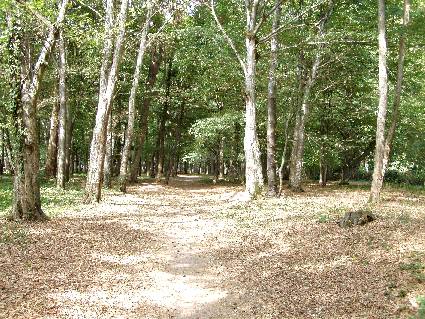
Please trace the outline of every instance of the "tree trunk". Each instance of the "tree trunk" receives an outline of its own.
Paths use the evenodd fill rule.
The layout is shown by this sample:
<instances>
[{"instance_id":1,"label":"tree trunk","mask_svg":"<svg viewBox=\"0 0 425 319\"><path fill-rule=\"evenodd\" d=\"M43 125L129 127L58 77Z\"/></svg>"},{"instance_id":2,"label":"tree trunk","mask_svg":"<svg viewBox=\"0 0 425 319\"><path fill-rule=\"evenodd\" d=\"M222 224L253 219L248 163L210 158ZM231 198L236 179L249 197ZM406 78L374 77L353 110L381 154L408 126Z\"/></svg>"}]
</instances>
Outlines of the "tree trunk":
<instances>
[{"instance_id":1,"label":"tree trunk","mask_svg":"<svg viewBox=\"0 0 425 319\"><path fill-rule=\"evenodd\" d=\"M103 180L103 175L105 152L108 118L110 111L117 78L119 64L122 53L122 45L124 40L128 0L122 0L118 21L118 33L115 40L115 48L112 57L112 62L109 68L109 58L111 54L112 33L109 31L113 28L112 13L112 0L107 0L106 6L107 12L105 23L105 39L103 57L103 61L101 69L100 81L99 100L97 109L96 120L91 143L89 165L84 199L84 203L99 202L101 198L101 191Z\"/></svg>"},{"instance_id":2,"label":"tree trunk","mask_svg":"<svg viewBox=\"0 0 425 319\"><path fill-rule=\"evenodd\" d=\"M172 58L169 59L168 65L166 69L166 81L165 86L166 84L165 100L160 120L160 124L158 130L158 155L157 160L158 158L158 163L156 175L156 181L160 181L163 175L164 164L165 152L165 133L168 110L170 102L171 79L172 75Z\"/></svg>"},{"instance_id":3,"label":"tree trunk","mask_svg":"<svg viewBox=\"0 0 425 319\"><path fill-rule=\"evenodd\" d=\"M380 201L380 193L383 183L383 179L385 144L385 127L387 110L388 94L387 56L387 47L385 21L385 0L378 0L378 31L379 53L379 98L376 133L376 142L374 162L374 169L370 195L369 200L372 203L376 203Z\"/></svg>"},{"instance_id":4,"label":"tree trunk","mask_svg":"<svg viewBox=\"0 0 425 319\"><path fill-rule=\"evenodd\" d=\"M1 150L0 167L0 175L2 175L4 174L5 164L5 131L2 127L1 132Z\"/></svg>"},{"instance_id":5,"label":"tree trunk","mask_svg":"<svg viewBox=\"0 0 425 319\"><path fill-rule=\"evenodd\" d=\"M148 132L148 120L149 110L151 99L151 91L155 84L159 70L160 62L160 54L157 52L153 52L152 59L149 69L148 79L146 85L145 94L143 102L143 107L140 113L140 134L137 142L137 146L131 168L131 171L129 181L134 182L137 180L140 164L143 146Z\"/></svg>"},{"instance_id":6,"label":"tree trunk","mask_svg":"<svg viewBox=\"0 0 425 319\"><path fill-rule=\"evenodd\" d=\"M65 189L65 176L66 154L66 126L68 126L66 112L67 114L66 87L66 55L64 39L62 30L59 30L58 42L59 56L59 118L58 141L57 164L57 187Z\"/></svg>"},{"instance_id":7,"label":"tree trunk","mask_svg":"<svg viewBox=\"0 0 425 319\"><path fill-rule=\"evenodd\" d=\"M59 120L58 116L59 112L59 103L55 102L53 106L50 121L50 129L48 145L46 157L45 172L45 177L48 178L52 177L56 175L57 156L58 150L58 130Z\"/></svg>"},{"instance_id":8,"label":"tree trunk","mask_svg":"<svg viewBox=\"0 0 425 319\"><path fill-rule=\"evenodd\" d=\"M224 143L225 138L223 137L221 137L219 147L219 154L218 158L219 170L218 178L219 180L223 180L224 178Z\"/></svg>"},{"instance_id":9,"label":"tree trunk","mask_svg":"<svg viewBox=\"0 0 425 319\"><path fill-rule=\"evenodd\" d=\"M395 89L395 93L393 106L392 113L391 123L386 136L384 150L382 170L382 178L384 178L386 170L388 165L391 149L392 144L396 129L399 115L399 110L401 99L402 88L403 80L403 73L405 56L406 46L406 30L408 25L410 21L410 0L404 0L403 13L403 28L402 33L399 40L398 63L397 70L397 80ZM382 183L378 191L380 194L382 187Z\"/></svg>"},{"instance_id":10,"label":"tree trunk","mask_svg":"<svg viewBox=\"0 0 425 319\"><path fill-rule=\"evenodd\" d=\"M109 117L107 131L106 150L104 162L104 187L107 188L111 188L112 186L112 161L114 149L114 139L112 123L112 114L110 114Z\"/></svg>"},{"instance_id":11,"label":"tree trunk","mask_svg":"<svg viewBox=\"0 0 425 319\"><path fill-rule=\"evenodd\" d=\"M321 62L322 52L324 45L320 43L311 70L309 77L305 85L301 104L296 116L296 120L294 129L293 144L290 162L290 175L289 180L290 186L293 191L302 191L301 183L302 181L302 172L304 151L305 135L305 127L309 109L310 97L312 88L316 80L319 66ZM333 2L330 0L330 5L326 12L322 16L319 25L319 29L317 39L319 40L323 38L325 30L326 23L329 19L333 8Z\"/></svg>"},{"instance_id":12,"label":"tree trunk","mask_svg":"<svg viewBox=\"0 0 425 319\"><path fill-rule=\"evenodd\" d=\"M278 39L278 30L280 22L281 8L281 0L276 0L275 6L276 6L272 29L271 48L271 53L269 74L268 93L268 110L267 133L267 167L268 189L268 196L277 197L276 172L276 71L278 64L278 52L279 48Z\"/></svg>"},{"instance_id":13,"label":"tree trunk","mask_svg":"<svg viewBox=\"0 0 425 319\"><path fill-rule=\"evenodd\" d=\"M255 198L261 191L264 183L260 158L260 152L257 132L256 115L255 76L256 78L256 59L255 55L256 51L256 44L255 35L249 34L252 30L255 20L254 16L254 20L248 19L247 23L248 27L248 31L246 39L246 49L247 53L245 81L245 100L246 104L245 117L246 122L245 127L244 145L246 166L245 171L246 184L245 189L249 198Z\"/></svg>"},{"instance_id":14,"label":"tree trunk","mask_svg":"<svg viewBox=\"0 0 425 319\"><path fill-rule=\"evenodd\" d=\"M319 175L319 184L321 187L325 187L327 184L327 173L328 167L325 158L324 150L324 146L322 144L320 148L320 152Z\"/></svg>"},{"instance_id":15,"label":"tree trunk","mask_svg":"<svg viewBox=\"0 0 425 319\"><path fill-rule=\"evenodd\" d=\"M125 136L125 141L122 153L119 177L120 190L126 193L127 177L128 163L130 155L130 151L133 138L135 115L135 106L136 96L139 84L140 72L146 47L147 37L149 30L151 11L149 9L146 19L145 23L143 27L136 63L130 95L128 107L128 122L126 131Z\"/></svg>"},{"instance_id":16,"label":"tree trunk","mask_svg":"<svg viewBox=\"0 0 425 319\"><path fill-rule=\"evenodd\" d=\"M282 155L281 163L279 169L279 188L278 195L281 196L283 189L284 170L285 170L287 152L288 152L289 131L289 126L292 116L291 114L288 114L285 124L284 136L285 140Z\"/></svg>"},{"instance_id":17,"label":"tree trunk","mask_svg":"<svg viewBox=\"0 0 425 319\"><path fill-rule=\"evenodd\" d=\"M36 108L37 98L42 77L55 42L55 36L64 19L68 0L63 0L61 4L55 24L51 27L35 64L32 66L28 39L24 39L21 44L24 52L21 62L22 67L21 72L21 89L15 100L15 114L19 116L15 118L15 152L14 156L15 162L14 195L12 210L12 217L16 219L35 220L43 220L48 219L41 208L40 187L38 178L39 170L39 152ZM14 53L16 53L16 47L13 42L21 40L16 38L11 40Z\"/></svg>"}]
</instances>

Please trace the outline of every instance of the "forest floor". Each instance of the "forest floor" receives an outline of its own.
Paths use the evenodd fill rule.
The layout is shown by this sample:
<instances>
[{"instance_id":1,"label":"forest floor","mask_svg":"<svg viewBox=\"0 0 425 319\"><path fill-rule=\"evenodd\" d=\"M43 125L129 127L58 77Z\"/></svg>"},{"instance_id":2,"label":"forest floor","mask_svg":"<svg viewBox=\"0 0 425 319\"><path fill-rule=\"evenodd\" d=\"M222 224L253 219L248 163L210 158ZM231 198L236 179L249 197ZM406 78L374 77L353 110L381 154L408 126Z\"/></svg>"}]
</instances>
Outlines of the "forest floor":
<instances>
[{"instance_id":1,"label":"forest floor","mask_svg":"<svg viewBox=\"0 0 425 319\"><path fill-rule=\"evenodd\" d=\"M375 210L378 219L364 226L340 228L335 221L346 212L364 207L368 196L368 187L363 185L345 186L331 185L323 189L314 184L307 185L303 194L293 194L288 191L279 199L262 198L250 203L238 201L241 186L207 184L200 177L186 176L171 180L168 186L146 181L130 187L128 194L109 193L100 205L74 204L47 223L25 224L0 221L0 318L244 318L420 318L425 317L425 303L418 302L418 296L425 295L425 191L386 188L381 206Z\"/></svg>"}]
</instances>

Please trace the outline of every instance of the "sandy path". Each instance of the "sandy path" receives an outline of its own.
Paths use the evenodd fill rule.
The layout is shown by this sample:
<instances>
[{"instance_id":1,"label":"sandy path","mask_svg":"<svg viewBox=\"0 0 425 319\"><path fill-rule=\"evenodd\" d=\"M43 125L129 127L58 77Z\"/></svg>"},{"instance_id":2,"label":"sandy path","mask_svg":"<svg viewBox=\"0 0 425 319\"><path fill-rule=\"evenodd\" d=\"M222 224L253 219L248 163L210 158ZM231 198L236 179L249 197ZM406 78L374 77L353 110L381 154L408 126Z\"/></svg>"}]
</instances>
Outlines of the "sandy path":
<instances>
[{"instance_id":1,"label":"sandy path","mask_svg":"<svg viewBox=\"0 0 425 319\"><path fill-rule=\"evenodd\" d=\"M212 307L206 307L226 297L227 293L222 287L223 269L213 262L210 257L211 250L224 244L217 239L232 225L213 217L225 205L238 189L208 186L197 183L197 177L176 179L168 186L153 184L143 184L130 187L127 195L109 196L102 204L90 207L83 206L48 223L29 227L31 240L24 249L12 249L11 255L2 257L6 270L0 282L0 318L30 318L34 317L53 318L205 318L216 315L211 314Z\"/></svg>"}]
</instances>

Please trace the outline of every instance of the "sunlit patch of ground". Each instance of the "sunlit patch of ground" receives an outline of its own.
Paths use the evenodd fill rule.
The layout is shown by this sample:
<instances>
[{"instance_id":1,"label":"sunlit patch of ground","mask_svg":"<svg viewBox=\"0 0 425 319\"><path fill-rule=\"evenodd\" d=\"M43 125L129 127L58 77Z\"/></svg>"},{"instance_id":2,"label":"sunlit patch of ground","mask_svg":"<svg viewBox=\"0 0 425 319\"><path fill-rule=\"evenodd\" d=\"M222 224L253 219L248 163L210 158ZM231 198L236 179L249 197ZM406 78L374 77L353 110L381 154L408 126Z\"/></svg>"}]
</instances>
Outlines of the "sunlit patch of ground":
<instances>
[{"instance_id":1,"label":"sunlit patch of ground","mask_svg":"<svg viewBox=\"0 0 425 319\"><path fill-rule=\"evenodd\" d=\"M45 224L10 224L0 221L0 229L9 229L7 240L0 241L0 318L267 318L409 318L418 306L416 296L425 294L425 194L390 189L385 192L382 204L373 210L379 218L366 226L343 230L335 222L347 211L366 207L368 192L364 185L341 187L335 184L322 189L313 183L306 185L306 192L296 195L286 190L283 197L276 199L264 198L248 203L241 199L241 187L202 184L197 176L182 176L166 185L145 182L130 186L126 195L110 193L100 205L79 205Z\"/></svg>"}]
</instances>

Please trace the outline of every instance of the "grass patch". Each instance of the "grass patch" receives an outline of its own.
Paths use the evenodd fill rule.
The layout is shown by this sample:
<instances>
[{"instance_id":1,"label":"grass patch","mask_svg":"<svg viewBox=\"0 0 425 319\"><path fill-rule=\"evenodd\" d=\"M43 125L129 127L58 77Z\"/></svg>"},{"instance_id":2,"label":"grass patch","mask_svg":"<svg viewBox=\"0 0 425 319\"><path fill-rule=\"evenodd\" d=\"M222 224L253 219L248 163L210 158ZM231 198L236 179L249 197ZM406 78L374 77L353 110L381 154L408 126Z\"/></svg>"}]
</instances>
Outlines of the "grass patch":
<instances>
[{"instance_id":1,"label":"grass patch","mask_svg":"<svg viewBox=\"0 0 425 319\"><path fill-rule=\"evenodd\" d=\"M66 210L74 207L81 203L84 191L84 182L85 176L81 175L76 175L67 183L65 191L56 187L55 180L40 179L41 202L42 208L47 215L51 217L56 216ZM0 216L5 216L10 211L13 197L13 184L11 176L2 176L0 186Z\"/></svg>"}]
</instances>

